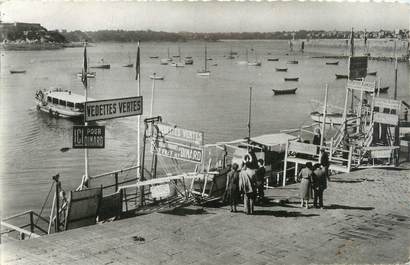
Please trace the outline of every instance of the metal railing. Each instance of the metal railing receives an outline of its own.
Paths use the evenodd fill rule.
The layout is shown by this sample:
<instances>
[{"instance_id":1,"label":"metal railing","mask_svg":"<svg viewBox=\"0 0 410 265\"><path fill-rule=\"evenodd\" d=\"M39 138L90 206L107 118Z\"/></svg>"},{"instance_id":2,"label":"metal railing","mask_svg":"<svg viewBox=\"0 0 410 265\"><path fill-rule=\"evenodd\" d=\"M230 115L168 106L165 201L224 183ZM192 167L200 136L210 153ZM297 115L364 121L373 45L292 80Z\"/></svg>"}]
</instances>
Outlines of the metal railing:
<instances>
[{"instance_id":1,"label":"metal railing","mask_svg":"<svg viewBox=\"0 0 410 265\"><path fill-rule=\"evenodd\" d=\"M49 233L38 224L40 220L48 226L49 220L41 216L32 210L29 210L24 212L13 215L2 219L1 222L1 227L5 227L7 229L1 231L1 235L16 233L18 234L18 239L21 240L32 238L37 238L45 234ZM20 219L20 224L13 224L9 221L13 220L17 222L16 219ZM22 225L21 223L21 219L25 218ZM29 218L28 223L27 222L27 217ZM37 220L34 218L37 217Z\"/></svg>"}]
</instances>

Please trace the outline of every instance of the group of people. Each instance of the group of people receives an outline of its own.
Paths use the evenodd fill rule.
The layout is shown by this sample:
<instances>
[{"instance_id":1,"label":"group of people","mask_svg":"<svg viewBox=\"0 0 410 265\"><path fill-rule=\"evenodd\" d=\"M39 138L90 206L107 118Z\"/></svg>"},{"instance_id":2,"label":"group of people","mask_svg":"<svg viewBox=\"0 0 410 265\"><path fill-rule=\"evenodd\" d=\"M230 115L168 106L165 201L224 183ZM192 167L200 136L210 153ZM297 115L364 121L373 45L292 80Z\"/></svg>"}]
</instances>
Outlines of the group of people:
<instances>
[{"instance_id":1,"label":"group of people","mask_svg":"<svg viewBox=\"0 0 410 265\"><path fill-rule=\"evenodd\" d=\"M254 204L257 203L262 202L264 197L264 189L265 173L264 160L262 159L257 160L257 163L253 163L256 159L252 159L248 156L242 164L241 170L236 162L231 166L231 171L227 174L227 178L225 194L225 200L229 202L231 212L237 212L237 206L242 196L244 203L244 210L245 214L254 214Z\"/></svg>"},{"instance_id":2,"label":"group of people","mask_svg":"<svg viewBox=\"0 0 410 265\"><path fill-rule=\"evenodd\" d=\"M300 189L301 203L301 207L309 208L309 199L313 198L313 205L315 208L319 208L323 209L323 193L327 187L327 181L330 181L328 168L329 166L327 155L324 151L321 158L321 162L313 165L311 162L307 162L304 167L300 172L298 176L300 180Z\"/></svg>"}]
</instances>

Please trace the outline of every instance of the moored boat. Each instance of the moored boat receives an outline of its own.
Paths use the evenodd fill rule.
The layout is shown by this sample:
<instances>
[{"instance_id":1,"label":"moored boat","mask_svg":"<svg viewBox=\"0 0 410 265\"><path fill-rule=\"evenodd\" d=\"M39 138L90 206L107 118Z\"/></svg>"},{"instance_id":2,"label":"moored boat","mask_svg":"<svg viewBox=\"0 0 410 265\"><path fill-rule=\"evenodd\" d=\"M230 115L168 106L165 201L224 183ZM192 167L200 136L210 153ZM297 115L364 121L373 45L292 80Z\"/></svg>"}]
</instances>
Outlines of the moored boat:
<instances>
[{"instance_id":1,"label":"moored boat","mask_svg":"<svg viewBox=\"0 0 410 265\"><path fill-rule=\"evenodd\" d=\"M87 74L87 78L95 78L96 76L96 72L88 72ZM77 77L81 77L80 78L82 77L82 73L77 73Z\"/></svg>"},{"instance_id":2,"label":"moored boat","mask_svg":"<svg viewBox=\"0 0 410 265\"><path fill-rule=\"evenodd\" d=\"M326 62L326 65L338 65L339 63L339 61L334 61L336 62ZM312 56L312 58L313 58L313 57Z\"/></svg>"},{"instance_id":3,"label":"moored boat","mask_svg":"<svg viewBox=\"0 0 410 265\"><path fill-rule=\"evenodd\" d=\"M160 57L157 56L150 56L150 59L156 59Z\"/></svg>"},{"instance_id":4,"label":"moored boat","mask_svg":"<svg viewBox=\"0 0 410 265\"><path fill-rule=\"evenodd\" d=\"M291 94L295 94L297 89L298 88L294 88L290 89L272 89L272 90L274 93L274 95L278 95Z\"/></svg>"},{"instance_id":5,"label":"moored boat","mask_svg":"<svg viewBox=\"0 0 410 265\"><path fill-rule=\"evenodd\" d=\"M340 74L335 74L337 80L338 79L347 79L348 77L348 75Z\"/></svg>"},{"instance_id":6,"label":"moored boat","mask_svg":"<svg viewBox=\"0 0 410 265\"><path fill-rule=\"evenodd\" d=\"M162 75L150 75L150 79L157 80L164 80L164 76Z\"/></svg>"},{"instance_id":7,"label":"moored boat","mask_svg":"<svg viewBox=\"0 0 410 265\"><path fill-rule=\"evenodd\" d=\"M98 65L90 66L90 68L94 68L105 69L110 69L110 64L100 64L102 65Z\"/></svg>"},{"instance_id":8,"label":"moored boat","mask_svg":"<svg viewBox=\"0 0 410 265\"><path fill-rule=\"evenodd\" d=\"M22 74L26 73L26 70L10 70L10 74Z\"/></svg>"},{"instance_id":9,"label":"moored boat","mask_svg":"<svg viewBox=\"0 0 410 265\"><path fill-rule=\"evenodd\" d=\"M185 65L192 65L193 64L193 60L192 57L185 57L184 61Z\"/></svg>"},{"instance_id":10,"label":"moored boat","mask_svg":"<svg viewBox=\"0 0 410 265\"><path fill-rule=\"evenodd\" d=\"M298 61L296 60L292 60L287 62L289 63L287 64L298 64Z\"/></svg>"},{"instance_id":11,"label":"moored boat","mask_svg":"<svg viewBox=\"0 0 410 265\"><path fill-rule=\"evenodd\" d=\"M367 75L376 76L377 75L377 71L373 71L375 72L368 72Z\"/></svg>"},{"instance_id":12,"label":"moored boat","mask_svg":"<svg viewBox=\"0 0 410 265\"><path fill-rule=\"evenodd\" d=\"M72 93L70 90L64 90L60 88L55 88L47 90L45 89L41 90L37 90L35 97L35 101L37 109L50 114L50 115L58 117L73 118L79 118L83 116L84 112L84 108L85 98L84 96Z\"/></svg>"},{"instance_id":13,"label":"moored boat","mask_svg":"<svg viewBox=\"0 0 410 265\"><path fill-rule=\"evenodd\" d=\"M178 62L173 62L169 64L170 66L177 67L182 67L186 66L182 63Z\"/></svg>"},{"instance_id":14,"label":"moored boat","mask_svg":"<svg viewBox=\"0 0 410 265\"><path fill-rule=\"evenodd\" d=\"M279 58L268 58L267 61L279 61Z\"/></svg>"},{"instance_id":15,"label":"moored boat","mask_svg":"<svg viewBox=\"0 0 410 265\"><path fill-rule=\"evenodd\" d=\"M376 88L375 90L376 94L377 92L382 93L387 93L387 92L389 88L389 86L384 86L386 87L381 87L380 89Z\"/></svg>"},{"instance_id":16,"label":"moored boat","mask_svg":"<svg viewBox=\"0 0 410 265\"><path fill-rule=\"evenodd\" d=\"M285 76L284 81L297 81L300 79L297 77L286 77Z\"/></svg>"},{"instance_id":17,"label":"moored boat","mask_svg":"<svg viewBox=\"0 0 410 265\"><path fill-rule=\"evenodd\" d=\"M328 124L335 125L339 125L343 124L343 113L336 112L334 113L326 113L326 118L325 123ZM316 122L323 123L323 113L317 112L319 111L313 111L315 112L311 112L310 115L311 119ZM347 119L352 118L355 116L351 114L347 114Z\"/></svg>"},{"instance_id":18,"label":"moored boat","mask_svg":"<svg viewBox=\"0 0 410 265\"><path fill-rule=\"evenodd\" d=\"M261 66L261 62L248 62L248 64L247 62L248 66Z\"/></svg>"},{"instance_id":19,"label":"moored boat","mask_svg":"<svg viewBox=\"0 0 410 265\"><path fill-rule=\"evenodd\" d=\"M281 72L287 72L288 68L276 68L275 67L276 71Z\"/></svg>"},{"instance_id":20,"label":"moored boat","mask_svg":"<svg viewBox=\"0 0 410 265\"><path fill-rule=\"evenodd\" d=\"M127 68L133 67L133 66L132 62L131 64L124 65L123 67L129 67Z\"/></svg>"}]
</instances>

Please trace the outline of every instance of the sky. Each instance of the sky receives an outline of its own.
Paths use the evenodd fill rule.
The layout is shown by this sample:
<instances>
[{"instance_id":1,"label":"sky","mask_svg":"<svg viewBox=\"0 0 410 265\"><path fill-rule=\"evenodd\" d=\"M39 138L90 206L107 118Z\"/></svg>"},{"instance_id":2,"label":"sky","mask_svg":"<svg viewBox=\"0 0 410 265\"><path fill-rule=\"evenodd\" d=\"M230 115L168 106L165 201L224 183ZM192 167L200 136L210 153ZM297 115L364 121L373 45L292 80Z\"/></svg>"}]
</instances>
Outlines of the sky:
<instances>
[{"instance_id":1,"label":"sky","mask_svg":"<svg viewBox=\"0 0 410 265\"><path fill-rule=\"evenodd\" d=\"M409 28L410 16L410 5L401 3L370 2L366 3L310 1L299 2L293 1L263 1L259 2L255 1L194 1L190 0L178 1L97 0L10 0L1 3L0 10L3 22L27 22L40 23L49 30L59 29L91 31L104 29L145 30L176 32L184 31L195 32L264 32L298 30L302 29L329 30L349 30L353 27L358 30L374 30L385 29L389 30Z\"/></svg>"}]
</instances>

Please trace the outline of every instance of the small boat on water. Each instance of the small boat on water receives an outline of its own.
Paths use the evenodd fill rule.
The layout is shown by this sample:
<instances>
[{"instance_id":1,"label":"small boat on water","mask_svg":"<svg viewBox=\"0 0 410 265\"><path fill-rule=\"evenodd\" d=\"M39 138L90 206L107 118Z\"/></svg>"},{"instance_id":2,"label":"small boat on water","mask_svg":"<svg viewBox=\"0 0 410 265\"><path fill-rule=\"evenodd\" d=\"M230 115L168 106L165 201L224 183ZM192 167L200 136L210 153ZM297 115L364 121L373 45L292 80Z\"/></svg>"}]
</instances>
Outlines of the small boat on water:
<instances>
[{"instance_id":1,"label":"small boat on water","mask_svg":"<svg viewBox=\"0 0 410 265\"><path fill-rule=\"evenodd\" d=\"M148 58L152 59L156 59L160 57L156 56L151 56Z\"/></svg>"},{"instance_id":2,"label":"small boat on water","mask_svg":"<svg viewBox=\"0 0 410 265\"><path fill-rule=\"evenodd\" d=\"M157 80L164 80L164 76L162 75L150 75L150 79Z\"/></svg>"},{"instance_id":3,"label":"small boat on water","mask_svg":"<svg viewBox=\"0 0 410 265\"><path fill-rule=\"evenodd\" d=\"M248 62L248 64L247 62L248 66L261 66L261 62Z\"/></svg>"},{"instance_id":4,"label":"small boat on water","mask_svg":"<svg viewBox=\"0 0 410 265\"><path fill-rule=\"evenodd\" d=\"M334 113L327 113L325 123L328 124L335 125L339 125L343 124L343 113L336 112ZM323 113L316 111L310 113L310 116L313 121L323 123ZM347 119L352 118L356 115L351 114L347 114Z\"/></svg>"},{"instance_id":5,"label":"small boat on water","mask_svg":"<svg viewBox=\"0 0 410 265\"><path fill-rule=\"evenodd\" d=\"M279 58L268 58L267 61L279 61Z\"/></svg>"},{"instance_id":6,"label":"small boat on water","mask_svg":"<svg viewBox=\"0 0 410 265\"><path fill-rule=\"evenodd\" d=\"M389 86L384 86L386 87L381 87L380 89L376 88L375 90L376 94L379 90L379 93L383 94L388 92Z\"/></svg>"},{"instance_id":7,"label":"small boat on water","mask_svg":"<svg viewBox=\"0 0 410 265\"><path fill-rule=\"evenodd\" d=\"M278 95L291 94L295 94L297 89L298 88L295 88L291 89L272 89L272 90L274 93L274 95Z\"/></svg>"},{"instance_id":8,"label":"small boat on water","mask_svg":"<svg viewBox=\"0 0 410 265\"><path fill-rule=\"evenodd\" d=\"M133 67L133 66L132 62L131 64L124 65L123 67L127 67L128 68Z\"/></svg>"},{"instance_id":9,"label":"small boat on water","mask_svg":"<svg viewBox=\"0 0 410 265\"><path fill-rule=\"evenodd\" d=\"M95 78L96 76L96 72L88 72L87 74L87 78ZM82 77L82 73L77 73L77 77L81 77L80 78Z\"/></svg>"},{"instance_id":10,"label":"small boat on water","mask_svg":"<svg viewBox=\"0 0 410 265\"><path fill-rule=\"evenodd\" d=\"M192 57L185 57L184 61L185 65L192 65L193 64L193 60Z\"/></svg>"},{"instance_id":11,"label":"small boat on water","mask_svg":"<svg viewBox=\"0 0 410 265\"><path fill-rule=\"evenodd\" d=\"M348 77L348 75L340 74L335 74L337 80L338 79L347 79Z\"/></svg>"},{"instance_id":12,"label":"small boat on water","mask_svg":"<svg viewBox=\"0 0 410 265\"><path fill-rule=\"evenodd\" d=\"M169 64L170 66L177 67L183 67L186 65L180 62L173 62Z\"/></svg>"},{"instance_id":13,"label":"small boat on water","mask_svg":"<svg viewBox=\"0 0 410 265\"><path fill-rule=\"evenodd\" d=\"M287 72L288 68L275 68L277 72Z\"/></svg>"},{"instance_id":14,"label":"small boat on water","mask_svg":"<svg viewBox=\"0 0 410 265\"><path fill-rule=\"evenodd\" d=\"M297 81L300 79L297 77L286 77L285 76L284 81Z\"/></svg>"},{"instance_id":15,"label":"small boat on water","mask_svg":"<svg viewBox=\"0 0 410 265\"><path fill-rule=\"evenodd\" d=\"M375 72L368 72L367 75L376 76L377 75L377 71L373 71Z\"/></svg>"},{"instance_id":16,"label":"small boat on water","mask_svg":"<svg viewBox=\"0 0 410 265\"><path fill-rule=\"evenodd\" d=\"M90 66L90 68L94 68L105 69L110 69L110 64L102 64L100 65Z\"/></svg>"},{"instance_id":17,"label":"small boat on water","mask_svg":"<svg viewBox=\"0 0 410 265\"><path fill-rule=\"evenodd\" d=\"M160 62L161 65L168 65L168 61L169 63L168 59L161 59Z\"/></svg>"},{"instance_id":18,"label":"small boat on water","mask_svg":"<svg viewBox=\"0 0 410 265\"><path fill-rule=\"evenodd\" d=\"M296 60L292 60L287 62L289 63L287 64L298 64L298 61Z\"/></svg>"},{"instance_id":19,"label":"small boat on water","mask_svg":"<svg viewBox=\"0 0 410 265\"><path fill-rule=\"evenodd\" d=\"M56 88L50 89L37 90L35 96L35 101L37 109L56 117L75 118L79 118L83 116L84 112L84 108L85 98L84 96L72 93L70 90L64 90L61 88ZM92 100L90 97L88 100Z\"/></svg>"},{"instance_id":20,"label":"small boat on water","mask_svg":"<svg viewBox=\"0 0 410 265\"><path fill-rule=\"evenodd\" d=\"M326 62L326 65L338 65L339 63L339 61L334 61L336 62ZM313 57L312 56L312 58L313 58Z\"/></svg>"},{"instance_id":21,"label":"small boat on water","mask_svg":"<svg viewBox=\"0 0 410 265\"><path fill-rule=\"evenodd\" d=\"M26 73L26 70L10 70L10 74L22 74Z\"/></svg>"}]
</instances>

